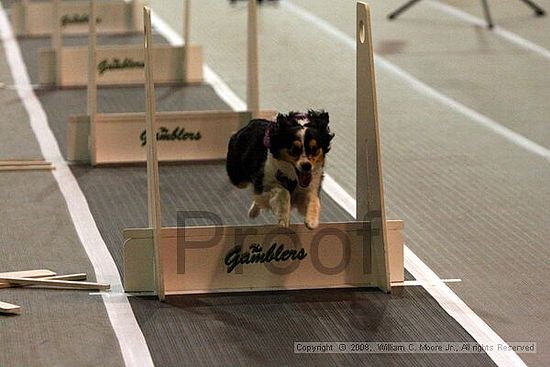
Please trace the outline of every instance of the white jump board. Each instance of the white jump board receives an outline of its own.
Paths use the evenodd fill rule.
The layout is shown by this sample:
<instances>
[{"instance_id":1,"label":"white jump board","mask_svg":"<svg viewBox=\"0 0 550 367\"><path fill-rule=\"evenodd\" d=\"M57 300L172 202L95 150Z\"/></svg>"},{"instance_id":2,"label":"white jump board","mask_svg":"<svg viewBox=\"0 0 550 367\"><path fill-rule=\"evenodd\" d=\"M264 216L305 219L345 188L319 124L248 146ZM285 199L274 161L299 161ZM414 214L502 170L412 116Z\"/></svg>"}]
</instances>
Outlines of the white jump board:
<instances>
[{"instance_id":1,"label":"white jump board","mask_svg":"<svg viewBox=\"0 0 550 367\"><path fill-rule=\"evenodd\" d=\"M160 251L164 269L164 282L167 295L195 293L289 289L333 288L342 287L379 287L380 269L375 268L381 260L372 258L369 224L365 222L323 223L315 230L309 230L303 225L291 225L290 231L277 226L245 226L189 227L185 229L165 228L161 230ZM124 233L124 287L127 292L146 292L155 290L152 229L126 229ZM403 221L387 221L389 239L390 273L391 281L403 281ZM237 258L237 245L241 246L239 260L246 253L264 255L264 260L269 258L270 246L273 259L268 262L254 262L231 268Z\"/></svg>"},{"instance_id":2,"label":"white jump board","mask_svg":"<svg viewBox=\"0 0 550 367\"><path fill-rule=\"evenodd\" d=\"M158 124L157 137L160 161L197 161L226 159L227 143L232 134L252 118L249 112L214 111L198 112L161 112L156 114ZM117 113L115 114L96 114L95 164L117 164L141 162L146 162L145 131L145 113ZM69 118L67 158L70 161L83 161L87 162L91 160L88 144L90 132L90 122L88 116L77 116Z\"/></svg>"},{"instance_id":3,"label":"white jump board","mask_svg":"<svg viewBox=\"0 0 550 367\"><path fill-rule=\"evenodd\" d=\"M139 32L143 31L143 19L141 15L143 1L126 2L121 0L99 2L96 19L99 33L116 33ZM26 6L22 0L13 4L11 10L11 19L16 35L27 36L45 36L53 33L53 5L51 1L27 2ZM89 18L89 1L64 1L60 3L59 12L59 21L63 34L88 34L89 30L88 24Z\"/></svg>"},{"instance_id":4,"label":"white jump board","mask_svg":"<svg viewBox=\"0 0 550 367\"><path fill-rule=\"evenodd\" d=\"M113 46L96 48L96 84L101 85L120 85L143 84L145 80L144 73L144 51L141 45L133 46ZM184 46L178 47L166 45L160 45L154 47L153 54L155 83L200 83L203 79L202 69L203 59L201 46L189 45L188 59L185 60ZM65 47L61 49L61 71L58 86L73 87L87 85L88 55L88 47ZM48 48L39 49L39 83L44 84L56 84L56 53L54 49Z\"/></svg>"}]
</instances>

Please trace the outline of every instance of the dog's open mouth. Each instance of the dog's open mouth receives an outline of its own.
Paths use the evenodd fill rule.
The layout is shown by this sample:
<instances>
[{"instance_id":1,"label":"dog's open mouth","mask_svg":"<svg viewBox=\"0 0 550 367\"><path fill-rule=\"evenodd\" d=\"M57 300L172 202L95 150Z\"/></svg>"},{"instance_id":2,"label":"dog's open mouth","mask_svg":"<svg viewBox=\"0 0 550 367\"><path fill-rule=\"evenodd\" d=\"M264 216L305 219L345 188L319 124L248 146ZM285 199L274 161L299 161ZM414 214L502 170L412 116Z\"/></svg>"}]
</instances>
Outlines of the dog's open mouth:
<instances>
[{"instance_id":1,"label":"dog's open mouth","mask_svg":"<svg viewBox=\"0 0 550 367\"><path fill-rule=\"evenodd\" d=\"M309 186L312 180L312 175L311 171L305 172L307 171L303 171L296 169L296 173L298 177L298 181L300 186L303 188L305 188Z\"/></svg>"}]
</instances>

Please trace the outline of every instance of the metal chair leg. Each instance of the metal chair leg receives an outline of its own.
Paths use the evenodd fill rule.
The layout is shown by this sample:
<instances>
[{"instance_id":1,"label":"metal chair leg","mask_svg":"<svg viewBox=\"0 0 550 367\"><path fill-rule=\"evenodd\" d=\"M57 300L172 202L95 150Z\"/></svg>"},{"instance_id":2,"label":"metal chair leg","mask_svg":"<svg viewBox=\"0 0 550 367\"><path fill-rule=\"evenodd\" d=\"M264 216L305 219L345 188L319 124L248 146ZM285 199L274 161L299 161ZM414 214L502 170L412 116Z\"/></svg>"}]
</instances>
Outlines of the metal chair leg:
<instances>
[{"instance_id":1,"label":"metal chair leg","mask_svg":"<svg viewBox=\"0 0 550 367\"><path fill-rule=\"evenodd\" d=\"M527 5L532 8L537 16L544 16L545 14L545 10L543 9L537 4L530 0L520 0L522 1Z\"/></svg>"},{"instance_id":2,"label":"metal chair leg","mask_svg":"<svg viewBox=\"0 0 550 367\"><path fill-rule=\"evenodd\" d=\"M487 1L488 0L482 0L482 2L484 13L488 28L491 29L495 26L494 25L490 11L489 5Z\"/></svg>"},{"instance_id":3,"label":"metal chair leg","mask_svg":"<svg viewBox=\"0 0 550 367\"><path fill-rule=\"evenodd\" d=\"M421 0L409 0L409 1L388 15L388 19L392 20L398 17L402 13L420 1ZM493 29L494 25L491 14L489 5L487 0L481 0L486 21L489 29ZM532 0L520 0L535 11L536 16L544 16L546 13L544 9L542 8Z\"/></svg>"},{"instance_id":4,"label":"metal chair leg","mask_svg":"<svg viewBox=\"0 0 550 367\"><path fill-rule=\"evenodd\" d=\"M405 11L416 3L420 1L421 0L410 0L410 1L406 3L388 15L388 19L393 20L403 12Z\"/></svg>"}]
</instances>

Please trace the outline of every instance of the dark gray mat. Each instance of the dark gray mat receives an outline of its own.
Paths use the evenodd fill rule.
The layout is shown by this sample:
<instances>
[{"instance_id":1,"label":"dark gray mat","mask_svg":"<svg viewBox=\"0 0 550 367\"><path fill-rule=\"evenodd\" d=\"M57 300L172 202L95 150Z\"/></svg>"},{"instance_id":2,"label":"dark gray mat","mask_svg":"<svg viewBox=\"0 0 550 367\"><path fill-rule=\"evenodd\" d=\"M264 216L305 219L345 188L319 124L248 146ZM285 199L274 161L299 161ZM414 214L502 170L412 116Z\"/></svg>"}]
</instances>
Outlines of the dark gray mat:
<instances>
[{"instance_id":1,"label":"dark gray mat","mask_svg":"<svg viewBox=\"0 0 550 367\"><path fill-rule=\"evenodd\" d=\"M207 296L186 296L169 298L166 305L154 299L132 298L131 303L139 323L148 341L157 340L172 340L172 343L148 343L156 364L160 366L390 366L493 366L492 361L484 354L473 355L427 354L293 354L293 342L308 341L360 341L377 342L400 341L471 341L470 336L456 323L450 322L449 317L423 289L417 287L397 290L389 296L376 291L356 290L331 290Z\"/></svg>"},{"instance_id":2,"label":"dark gray mat","mask_svg":"<svg viewBox=\"0 0 550 367\"><path fill-rule=\"evenodd\" d=\"M465 355L459 359L450 355L294 355L292 349L293 341L423 341L473 341L463 328L451 319L422 288L410 288L390 295L362 290L316 291L186 297L171 298L167 304L143 297L133 297L131 302L156 364L160 366L204 365L337 365L358 364L362 365L463 366L488 366L493 364L486 355ZM146 225L146 176L144 167L117 167L94 169L84 166L74 166L73 171L86 197L101 233L119 268L121 264L121 230L126 227L137 227ZM161 167L163 225L174 225L177 210L209 210L222 216L226 224L264 223L273 220L268 216L252 222L245 217L249 202L249 193L230 187L222 164ZM54 133L63 147L65 139L66 120L69 113L85 111L83 90L42 90L38 95L45 109ZM159 100L159 109L219 109L221 104L209 87L175 88L163 90L173 99ZM144 106L140 88L111 88L100 91L100 108L108 111L141 110ZM324 198L323 220L346 220L349 216L328 199ZM32 57L31 49L37 45L20 40L26 57Z\"/></svg>"}]
</instances>

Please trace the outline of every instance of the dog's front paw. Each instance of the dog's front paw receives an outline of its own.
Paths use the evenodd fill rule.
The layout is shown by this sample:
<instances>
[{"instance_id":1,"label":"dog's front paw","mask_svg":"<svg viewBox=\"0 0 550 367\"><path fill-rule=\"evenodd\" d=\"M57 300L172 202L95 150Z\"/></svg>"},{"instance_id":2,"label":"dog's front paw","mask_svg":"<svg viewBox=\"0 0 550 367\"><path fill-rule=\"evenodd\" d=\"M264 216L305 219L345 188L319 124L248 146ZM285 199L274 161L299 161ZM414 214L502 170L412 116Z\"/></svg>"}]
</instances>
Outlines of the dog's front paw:
<instances>
[{"instance_id":1,"label":"dog's front paw","mask_svg":"<svg viewBox=\"0 0 550 367\"><path fill-rule=\"evenodd\" d=\"M278 219L278 223L281 227L285 228L289 228L290 224L290 218L288 217L282 217Z\"/></svg>"},{"instance_id":2,"label":"dog's front paw","mask_svg":"<svg viewBox=\"0 0 550 367\"><path fill-rule=\"evenodd\" d=\"M308 229L312 230L318 227L319 226L319 222L318 218L306 218L306 219L304 222L304 223Z\"/></svg>"}]
</instances>

